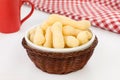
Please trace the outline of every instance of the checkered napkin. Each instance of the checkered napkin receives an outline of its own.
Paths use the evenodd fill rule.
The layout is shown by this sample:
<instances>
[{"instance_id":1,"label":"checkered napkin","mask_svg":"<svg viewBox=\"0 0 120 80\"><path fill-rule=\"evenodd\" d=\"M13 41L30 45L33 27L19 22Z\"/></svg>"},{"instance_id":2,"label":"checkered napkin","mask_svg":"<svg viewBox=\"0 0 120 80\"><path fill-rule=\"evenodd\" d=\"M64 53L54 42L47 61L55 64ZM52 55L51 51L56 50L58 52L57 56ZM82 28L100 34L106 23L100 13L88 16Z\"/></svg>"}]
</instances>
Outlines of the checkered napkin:
<instances>
[{"instance_id":1,"label":"checkered napkin","mask_svg":"<svg viewBox=\"0 0 120 80\"><path fill-rule=\"evenodd\" d=\"M36 8L42 11L49 13L55 13L67 16L73 19L78 20L85 19L90 20L93 26L97 27L110 31L117 33L120 33L120 0L30 0L33 4L34 2L35 8Z\"/></svg>"}]
</instances>

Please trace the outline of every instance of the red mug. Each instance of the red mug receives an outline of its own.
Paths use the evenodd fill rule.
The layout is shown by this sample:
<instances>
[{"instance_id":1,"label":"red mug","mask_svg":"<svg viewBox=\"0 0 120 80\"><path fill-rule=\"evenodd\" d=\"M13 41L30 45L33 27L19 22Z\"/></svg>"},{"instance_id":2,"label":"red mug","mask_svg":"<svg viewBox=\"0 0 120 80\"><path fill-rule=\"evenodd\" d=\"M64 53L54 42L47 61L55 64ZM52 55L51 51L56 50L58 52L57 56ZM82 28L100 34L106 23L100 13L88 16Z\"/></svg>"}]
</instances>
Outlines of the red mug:
<instances>
[{"instance_id":1,"label":"red mug","mask_svg":"<svg viewBox=\"0 0 120 80\"><path fill-rule=\"evenodd\" d=\"M31 16L34 10L34 6L30 1L26 0L0 0L0 32L5 33L10 33L17 32L20 28L21 24ZM26 2L28 2L31 6L32 8L30 12L26 17L21 20L20 14L20 10L21 6Z\"/></svg>"}]
</instances>

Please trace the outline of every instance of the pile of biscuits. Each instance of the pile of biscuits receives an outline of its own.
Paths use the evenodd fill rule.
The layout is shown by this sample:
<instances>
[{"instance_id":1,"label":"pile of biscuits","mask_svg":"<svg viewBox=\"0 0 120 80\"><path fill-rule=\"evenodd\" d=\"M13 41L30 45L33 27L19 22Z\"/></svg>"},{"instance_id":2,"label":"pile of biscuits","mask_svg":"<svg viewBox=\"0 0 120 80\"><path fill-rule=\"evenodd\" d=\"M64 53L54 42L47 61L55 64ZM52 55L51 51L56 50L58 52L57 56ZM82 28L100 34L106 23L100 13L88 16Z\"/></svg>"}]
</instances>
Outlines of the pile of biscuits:
<instances>
[{"instance_id":1,"label":"pile of biscuits","mask_svg":"<svg viewBox=\"0 0 120 80\"><path fill-rule=\"evenodd\" d=\"M86 43L92 38L92 34L90 30L89 29L91 25L89 21L85 20L76 21L64 16L56 14L51 14L48 18L42 25L38 26L35 28L31 30L30 29L29 36L29 40L36 45L41 46L47 47L50 48L70 48L80 46Z\"/></svg>"}]
</instances>

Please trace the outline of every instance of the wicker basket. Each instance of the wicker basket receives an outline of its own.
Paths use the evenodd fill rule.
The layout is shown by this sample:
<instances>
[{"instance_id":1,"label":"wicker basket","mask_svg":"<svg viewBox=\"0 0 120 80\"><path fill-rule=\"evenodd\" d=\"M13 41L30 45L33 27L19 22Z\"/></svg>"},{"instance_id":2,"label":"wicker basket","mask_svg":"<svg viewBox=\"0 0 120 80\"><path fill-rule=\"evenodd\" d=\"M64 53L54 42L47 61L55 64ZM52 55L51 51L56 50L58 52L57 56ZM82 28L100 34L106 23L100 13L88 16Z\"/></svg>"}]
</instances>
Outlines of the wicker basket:
<instances>
[{"instance_id":1,"label":"wicker basket","mask_svg":"<svg viewBox=\"0 0 120 80\"><path fill-rule=\"evenodd\" d=\"M27 45L25 40L23 37L22 44L26 50L28 54L28 55L30 58L38 68L45 72L56 74L64 74L72 72L83 68L86 64L90 58L93 53L94 49L96 46L98 42L97 37L95 37L95 39L91 46L88 48L82 51L71 52L67 53L56 53L48 52L37 50L32 48Z\"/></svg>"}]
</instances>

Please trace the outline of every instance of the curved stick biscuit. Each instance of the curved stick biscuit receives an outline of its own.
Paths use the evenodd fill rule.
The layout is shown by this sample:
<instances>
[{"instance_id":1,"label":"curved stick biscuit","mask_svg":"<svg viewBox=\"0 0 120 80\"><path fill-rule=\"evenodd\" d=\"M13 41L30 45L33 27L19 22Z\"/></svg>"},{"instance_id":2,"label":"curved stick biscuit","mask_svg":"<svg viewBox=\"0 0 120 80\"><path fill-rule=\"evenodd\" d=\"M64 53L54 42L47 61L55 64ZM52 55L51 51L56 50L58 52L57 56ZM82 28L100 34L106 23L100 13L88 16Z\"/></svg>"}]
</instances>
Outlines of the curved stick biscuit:
<instances>
[{"instance_id":1,"label":"curved stick biscuit","mask_svg":"<svg viewBox=\"0 0 120 80\"><path fill-rule=\"evenodd\" d=\"M88 34L87 36L86 31L82 31L81 33L80 31L78 35L77 36L78 41L79 39L80 45L87 43L85 42L88 42Z\"/></svg>"},{"instance_id":2,"label":"curved stick biscuit","mask_svg":"<svg viewBox=\"0 0 120 80\"><path fill-rule=\"evenodd\" d=\"M62 32L62 24L59 22L55 22L51 28L52 33L53 37L53 47L56 48L64 48L65 44L64 46L64 38Z\"/></svg>"},{"instance_id":3,"label":"curved stick biscuit","mask_svg":"<svg viewBox=\"0 0 120 80\"><path fill-rule=\"evenodd\" d=\"M63 34L66 36L77 36L77 35L81 30L73 28L72 26L64 26L63 29Z\"/></svg>"},{"instance_id":4,"label":"curved stick biscuit","mask_svg":"<svg viewBox=\"0 0 120 80\"><path fill-rule=\"evenodd\" d=\"M37 45L41 45L45 42L45 38L43 32L43 30L39 27L38 26L35 32L33 43Z\"/></svg>"},{"instance_id":5,"label":"curved stick biscuit","mask_svg":"<svg viewBox=\"0 0 120 80\"><path fill-rule=\"evenodd\" d=\"M74 27L75 28L83 30L87 29L91 26L90 22L86 20L76 21L64 16L56 14L53 14L49 16L48 21L49 24L52 24L57 21L62 23L64 25L69 25Z\"/></svg>"},{"instance_id":6,"label":"curved stick biscuit","mask_svg":"<svg viewBox=\"0 0 120 80\"><path fill-rule=\"evenodd\" d=\"M49 26L50 25L46 22L48 21L46 21L42 23L41 27L45 32L46 30Z\"/></svg>"},{"instance_id":7,"label":"curved stick biscuit","mask_svg":"<svg viewBox=\"0 0 120 80\"><path fill-rule=\"evenodd\" d=\"M46 40L43 46L46 47L52 48L52 36L51 27L48 27L46 31L46 32L45 36Z\"/></svg>"},{"instance_id":8,"label":"curved stick biscuit","mask_svg":"<svg viewBox=\"0 0 120 80\"><path fill-rule=\"evenodd\" d=\"M36 28L35 28L31 30L30 30L29 34L29 38L32 43L34 38Z\"/></svg>"},{"instance_id":9,"label":"curved stick biscuit","mask_svg":"<svg viewBox=\"0 0 120 80\"><path fill-rule=\"evenodd\" d=\"M77 39L73 36L65 36L65 42L66 46L72 48L70 47L74 47L79 46L79 40Z\"/></svg>"}]
</instances>

